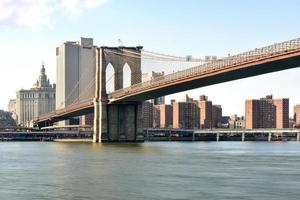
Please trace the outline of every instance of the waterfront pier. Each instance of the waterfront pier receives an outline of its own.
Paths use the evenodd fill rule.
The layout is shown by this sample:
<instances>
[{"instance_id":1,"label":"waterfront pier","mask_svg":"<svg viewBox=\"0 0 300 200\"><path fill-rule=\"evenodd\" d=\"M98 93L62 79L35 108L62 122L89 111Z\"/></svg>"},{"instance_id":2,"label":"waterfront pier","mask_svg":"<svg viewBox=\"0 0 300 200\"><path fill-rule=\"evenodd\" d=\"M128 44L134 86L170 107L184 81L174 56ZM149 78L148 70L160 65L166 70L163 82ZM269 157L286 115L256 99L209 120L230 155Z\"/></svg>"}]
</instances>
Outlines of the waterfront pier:
<instances>
[{"instance_id":1,"label":"waterfront pier","mask_svg":"<svg viewBox=\"0 0 300 200\"><path fill-rule=\"evenodd\" d=\"M216 142L222 141L239 141L243 142L252 141L264 141L268 142L277 141L300 141L300 129L264 129L242 130L218 129L210 130L212 129L196 130L172 129L145 129L144 132L147 141L218 141Z\"/></svg>"}]
</instances>

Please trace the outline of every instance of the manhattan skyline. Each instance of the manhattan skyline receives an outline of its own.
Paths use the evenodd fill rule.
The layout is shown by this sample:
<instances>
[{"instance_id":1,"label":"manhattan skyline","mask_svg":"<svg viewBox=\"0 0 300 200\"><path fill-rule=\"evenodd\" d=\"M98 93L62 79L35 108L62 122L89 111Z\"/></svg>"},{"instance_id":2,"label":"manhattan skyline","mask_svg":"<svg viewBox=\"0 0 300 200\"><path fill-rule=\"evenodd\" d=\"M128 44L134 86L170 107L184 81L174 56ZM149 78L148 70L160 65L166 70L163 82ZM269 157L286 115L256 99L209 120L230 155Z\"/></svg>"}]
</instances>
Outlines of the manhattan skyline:
<instances>
[{"instance_id":1,"label":"manhattan skyline","mask_svg":"<svg viewBox=\"0 0 300 200\"><path fill-rule=\"evenodd\" d=\"M56 67L55 48L65 41L75 41L82 37L93 37L96 45L117 46L118 39L122 40L125 45L129 46L142 45L147 50L174 55L182 56L191 55L198 56L215 55L221 57L238 53L259 47L299 37L300 30L297 11L300 7L295 0L282 2L278 1L266 1L262 2L258 1L221 1L217 3L209 2L188 1L189 3L182 1L175 5L172 1L139 3L139 1L128 1L120 2L115 0L99 1L85 1L84 6L80 7L78 1L44 1L40 4L35 1L11 1L7 0L0 3L0 38L1 46L0 72L2 76L0 82L1 95L0 104L0 109L6 109L9 99L14 98L16 90L31 88L35 80L43 60L51 82L55 82ZM167 98L167 103L170 98L183 99L186 92L191 97L197 99L200 95L204 94L217 104L221 104L225 115L235 114L244 115L245 100L263 97L269 93L279 98L290 98L290 115L294 104L300 103L300 95L297 91L297 86L300 82L299 78L300 69L294 69L215 85L173 95ZM20 16L20 9L32 10ZM61 14L62 9L66 9L68 14ZM163 11L168 10L168 15ZM121 21L125 23L115 23ZM156 71L162 69L152 69Z\"/></svg>"}]
</instances>

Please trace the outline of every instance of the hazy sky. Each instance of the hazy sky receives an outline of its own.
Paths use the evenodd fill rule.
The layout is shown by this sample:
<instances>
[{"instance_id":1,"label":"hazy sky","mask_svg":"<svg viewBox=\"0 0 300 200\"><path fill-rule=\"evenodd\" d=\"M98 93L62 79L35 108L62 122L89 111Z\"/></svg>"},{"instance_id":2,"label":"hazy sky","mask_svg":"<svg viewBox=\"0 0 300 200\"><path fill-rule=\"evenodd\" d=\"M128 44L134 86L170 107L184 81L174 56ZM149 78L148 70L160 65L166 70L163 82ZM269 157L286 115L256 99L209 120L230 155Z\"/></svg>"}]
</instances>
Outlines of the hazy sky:
<instances>
[{"instance_id":1,"label":"hazy sky","mask_svg":"<svg viewBox=\"0 0 300 200\"><path fill-rule=\"evenodd\" d=\"M15 92L22 88L30 88L37 79L42 61L45 62L46 70L51 82L55 82L55 70L56 66L55 47L66 41L75 41L82 37L92 37L96 45L116 46L118 38L122 40L124 45L142 45L146 50L181 56L190 55L202 56L209 55L225 56L229 53L234 54L270 44L300 37L300 0L294 0L235 0L209 0L205 1L191 0L93 0L0 0L0 109L6 109L9 99L15 98ZM299 90L300 80L300 68L216 85L186 92L192 97L197 98L202 94L206 94L216 104L222 104L224 115L238 114L244 116L244 109L245 99L262 97L268 94L273 94L275 98L289 97L291 106L300 102L300 94ZM185 93L181 93L174 96L178 100L183 99Z\"/></svg>"}]
</instances>

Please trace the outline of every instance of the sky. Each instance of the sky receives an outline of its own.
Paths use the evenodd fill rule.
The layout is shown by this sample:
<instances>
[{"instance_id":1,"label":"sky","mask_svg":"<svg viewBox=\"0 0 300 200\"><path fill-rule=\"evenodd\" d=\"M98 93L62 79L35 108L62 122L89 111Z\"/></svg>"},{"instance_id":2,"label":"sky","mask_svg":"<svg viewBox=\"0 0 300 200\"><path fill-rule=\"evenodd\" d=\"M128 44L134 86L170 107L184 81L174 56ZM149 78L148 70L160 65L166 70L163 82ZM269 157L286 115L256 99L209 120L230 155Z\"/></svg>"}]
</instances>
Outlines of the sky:
<instances>
[{"instance_id":1,"label":"sky","mask_svg":"<svg viewBox=\"0 0 300 200\"><path fill-rule=\"evenodd\" d=\"M221 57L230 54L231 55L267 45L300 37L300 0L242 0L201 0L150 0L29 0L0 0L0 109L7 109L8 100L15 98L16 90L31 88L38 76L42 62L45 62L46 72L51 82L55 82L56 72L56 65L55 48L66 41L77 41L82 37L89 37L94 38L94 44L98 46L117 46L120 38L124 45L131 46L143 45L145 50L180 56L192 55L197 56L215 55ZM181 101L186 93L197 100L204 93L213 103L222 105L224 115L244 115L245 103L246 99L260 98L272 93L275 98L290 98L290 115L292 115L293 106L300 103L300 94L299 90L300 80L300 68L228 82L172 95L166 99L174 98Z\"/></svg>"}]
</instances>

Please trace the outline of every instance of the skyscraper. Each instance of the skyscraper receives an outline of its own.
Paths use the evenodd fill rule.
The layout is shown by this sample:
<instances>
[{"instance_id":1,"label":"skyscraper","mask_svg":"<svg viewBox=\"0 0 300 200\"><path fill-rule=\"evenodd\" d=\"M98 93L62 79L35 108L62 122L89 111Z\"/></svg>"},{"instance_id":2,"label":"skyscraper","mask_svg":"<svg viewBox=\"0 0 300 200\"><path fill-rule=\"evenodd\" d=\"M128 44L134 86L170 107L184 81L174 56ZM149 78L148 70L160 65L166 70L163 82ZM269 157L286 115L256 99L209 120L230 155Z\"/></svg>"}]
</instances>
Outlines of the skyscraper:
<instances>
[{"instance_id":1,"label":"skyscraper","mask_svg":"<svg viewBox=\"0 0 300 200\"><path fill-rule=\"evenodd\" d=\"M56 93L57 96L56 101L56 109L63 108L77 101L81 101L85 99L92 98L94 95L94 84L91 82L94 80L95 72L95 48L93 45L93 38L81 38L79 42L66 42L59 47L56 48L56 62L57 60L56 73L57 84Z\"/></svg>"},{"instance_id":2,"label":"skyscraper","mask_svg":"<svg viewBox=\"0 0 300 200\"><path fill-rule=\"evenodd\" d=\"M173 128L186 128L185 125L186 124L185 121L186 121L185 116L185 104L187 103L183 102L173 102L172 107L173 105Z\"/></svg>"},{"instance_id":3,"label":"skyscraper","mask_svg":"<svg viewBox=\"0 0 300 200\"><path fill-rule=\"evenodd\" d=\"M79 42L66 42L60 46L56 48L56 63L57 61L56 72L57 85L56 92L56 109L61 109L74 103L82 101L93 98L95 89L94 83L95 71L95 48L93 45L93 38L81 38ZM70 122L68 121L58 123L61 125L67 124ZM79 120L69 120L77 122Z\"/></svg>"},{"instance_id":4,"label":"skyscraper","mask_svg":"<svg viewBox=\"0 0 300 200\"><path fill-rule=\"evenodd\" d=\"M282 129L283 128L289 128L289 99L285 98L281 99L276 99L274 100L274 104L276 108L276 128Z\"/></svg>"},{"instance_id":5,"label":"skyscraper","mask_svg":"<svg viewBox=\"0 0 300 200\"><path fill-rule=\"evenodd\" d=\"M300 103L299 105L295 105L294 108L294 114L295 126L298 128L300 128Z\"/></svg>"},{"instance_id":6,"label":"skyscraper","mask_svg":"<svg viewBox=\"0 0 300 200\"><path fill-rule=\"evenodd\" d=\"M193 101L193 99L187 97L186 95L186 102L174 102L172 103L173 109L173 128L189 129L200 128L200 124L199 109L197 102Z\"/></svg>"},{"instance_id":7,"label":"skyscraper","mask_svg":"<svg viewBox=\"0 0 300 200\"><path fill-rule=\"evenodd\" d=\"M221 127L222 119L222 109L221 105L212 105L212 128L217 128ZM200 111L201 113L201 110Z\"/></svg>"},{"instance_id":8,"label":"skyscraper","mask_svg":"<svg viewBox=\"0 0 300 200\"><path fill-rule=\"evenodd\" d=\"M276 128L276 108L274 104L272 95L268 95L264 98L261 98L259 102L260 102L260 128Z\"/></svg>"},{"instance_id":9,"label":"skyscraper","mask_svg":"<svg viewBox=\"0 0 300 200\"><path fill-rule=\"evenodd\" d=\"M153 110L153 128L160 128L160 105L154 105Z\"/></svg>"},{"instance_id":10,"label":"skyscraper","mask_svg":"<svg viewBox=\"0 0 300 200\"><path fill-rule=\"evenodd\" d=\"M269 95L264 98L262 98L259 100L246 100L245 109L246 125L246 129L263 128L288 128L289 126L289 99L273 99L272 95Z\"/></svg>"},{"instance_id":11,"label":"skyscraper","mask_svg":"<svg viewBox=\"0 0 300 200\"><path fill-rule=\"evenodd\" d=\"M162 128L168 128L172 127L173 121L173 110L172 105L168 105L164 104L162 105L155 105L156 112L158 112L159 113L155 114L155 124L159 124L158 125L157 127Z\"/></svg>"},{"instance_id":12,"label":"skyscraper","mask_svg":"<svg viewBox=\"0 0 300 200\"><path fill-rule=\"evenodd\" d=\"M246 100L245 107L245 115L246 123L245 128L248 129L260 128L260 104L259 100Z\"/></svg>"},{"instance_id":13,"label":"skyscraper","mask_svg":"<svg viewBox=\"0 0 300 200\"><path fill-rule=\"evenodd\" d=\"M152 102L146 101L144 103L143 101L142 108L142 120L143 128L152 128L153 126L153 121L154 107Z\"/></svg>"},{"instance_id":14,"label":"skyscraper","mask_svg":"<svg viewBox=\"0 0 300 200\"><path fill-rule=\"evenodd\" d=\"M12 117L16 122L17 124L17 116L16 103L16 99L10 99L8 106L8 112L10 112L12 116Z\"/></svg>"},{"instance_id":15,"label":"skyscraper","mask_svg":"<svg viewBox=\"0 0 300 200\"><path fill-rule=\"evenodd\" d=\"M201 128L205 128L206 129L211 128L213 127L212 120L212 102L210 101L208 101L208 97L204 95L201 95L198 104L199 109L200 107L200 122Z\"/></svg>"},{"instance_id":16,"label":"skyscraper","mask_svg":"<svg viewBox=\"0 0 300 200\"><path fill-rule=\"evenodd\" d=\"M35 120L39 116L43 114L51 112L55 109L55 84L51 85L49 80L46 75L44 65L42 65L38 79L31 89L27 90L22 89L17 92L16 97L16 104L17 120L19 125L28 126L32 126L32 120Z\"/></svg>"}]
</instances>

